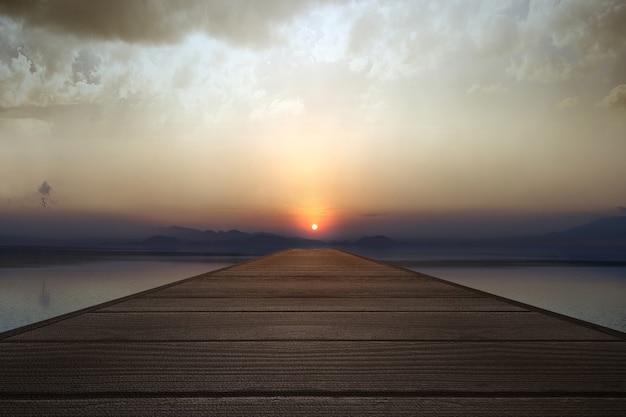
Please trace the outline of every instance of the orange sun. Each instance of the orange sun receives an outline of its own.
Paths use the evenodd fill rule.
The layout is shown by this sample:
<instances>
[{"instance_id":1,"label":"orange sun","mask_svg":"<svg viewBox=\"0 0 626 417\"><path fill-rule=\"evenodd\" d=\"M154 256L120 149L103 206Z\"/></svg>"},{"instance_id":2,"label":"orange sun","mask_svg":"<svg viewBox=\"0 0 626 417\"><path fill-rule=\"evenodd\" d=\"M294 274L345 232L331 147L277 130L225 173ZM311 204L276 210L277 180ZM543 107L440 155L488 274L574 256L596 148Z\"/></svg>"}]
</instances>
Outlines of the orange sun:
<instances>
[{"instance_id":1,"label":"orange sun","mask_svg":"<svg viewBox=\"0 0 626 417\"><path fill-rule=\"evenodd\" d=\"M312 224L311 227L311 229L315 231L316 230L318 229L318 225L316 224Z\"/></svg>"}]
</instances>

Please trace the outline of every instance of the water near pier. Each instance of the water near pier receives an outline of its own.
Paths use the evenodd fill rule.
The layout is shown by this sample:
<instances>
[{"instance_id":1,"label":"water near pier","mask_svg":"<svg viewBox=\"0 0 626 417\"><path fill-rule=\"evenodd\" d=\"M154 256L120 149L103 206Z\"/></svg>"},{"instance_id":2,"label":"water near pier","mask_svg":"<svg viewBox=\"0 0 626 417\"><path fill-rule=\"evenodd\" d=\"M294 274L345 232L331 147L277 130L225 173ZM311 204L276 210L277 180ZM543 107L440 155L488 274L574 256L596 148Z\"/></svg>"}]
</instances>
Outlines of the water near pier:
<instances>
[{"instance_id":1,"label":"water near pier","mask_svg":"<svg viewBox=\"0 0 626 417\"><path fill-rule=\"evenodd\" d=\"M144 416L189 414L276 415L411 415L416 414L482 416L494 410L506 415L597 416L622 416L626 405L626 340L622 333L594 328L445 282L337 250L320 248L287 250L162 288L43 326L16 332L0 341L0 408L8 415L117 415L131 413Z\"/></svg>"},{"instance_id":2,"label":"water near pier","mask_svg":"<svg viewBox=\"0 0 626 417\"><path fill-rule=\"evenodd\" d=\"M103 256L46 254L23 253L18 256L0 256L0 331L8 330L155 287L234 264L248 258L209 256L144 256L110 253ZM626 264L602 261L591 265L565 261L555 263L553 258L544 263L515 258L506 254L495 255L482 253L461 259L460 253L448 253L386 254L378 257L392 263L402 258L401 266L474 288L622 331L626 331Z\"/></svg>"},{"instance_id":3,"label":"water near pier","mask_svg":"<svg viewBox=\"0 0 626 417\"><path fill-rule=\"evenodd\" d=\"M604 266L538 266L482 267L417 267L410 267L410 269L507 298L621 331L626 333L626 267Z\"/></svg>"},{"instance_id":4,"label":"water near pier","mask_svg":"<svg viewBox=\"0 0 626 417\"><path fill-rule=\"evenodd\" d=\"M244 259L235 257L191 256L133 256L109 254L105 257L100 256L79 258L46 254L42 257L40 252L37 256L18 256L19 262L15 262L15 258L9 263L5 257L0 267L0 332L22 326L166 284L231 265Z\"/></svg>"}]
</instances>

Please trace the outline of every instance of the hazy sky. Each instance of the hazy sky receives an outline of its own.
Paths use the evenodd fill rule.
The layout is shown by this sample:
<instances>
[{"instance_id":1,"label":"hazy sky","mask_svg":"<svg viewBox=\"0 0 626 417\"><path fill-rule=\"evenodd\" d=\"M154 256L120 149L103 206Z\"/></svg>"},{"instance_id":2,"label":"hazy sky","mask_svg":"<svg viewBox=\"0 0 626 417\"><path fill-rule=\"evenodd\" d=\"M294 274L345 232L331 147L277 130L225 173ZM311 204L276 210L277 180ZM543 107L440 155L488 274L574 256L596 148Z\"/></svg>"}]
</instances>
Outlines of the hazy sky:
<instances>
[{"instance_id":1,"label":"hazy sky","mask_svg":"<svg viewBox=\"0 0 626 417\"><path fill-rule=\"evenodd\" d=\"M300 1L284 0L162 1L0 0L0 211L6 219L114 218L159 225L178 225L217 229L265 230L312 236L310 223L319 223L319 237L350 233L433 234L492 227L506 232L582 213L598 214L626 205L626 0L502 1Z\"/></svg>"}]
</instances>

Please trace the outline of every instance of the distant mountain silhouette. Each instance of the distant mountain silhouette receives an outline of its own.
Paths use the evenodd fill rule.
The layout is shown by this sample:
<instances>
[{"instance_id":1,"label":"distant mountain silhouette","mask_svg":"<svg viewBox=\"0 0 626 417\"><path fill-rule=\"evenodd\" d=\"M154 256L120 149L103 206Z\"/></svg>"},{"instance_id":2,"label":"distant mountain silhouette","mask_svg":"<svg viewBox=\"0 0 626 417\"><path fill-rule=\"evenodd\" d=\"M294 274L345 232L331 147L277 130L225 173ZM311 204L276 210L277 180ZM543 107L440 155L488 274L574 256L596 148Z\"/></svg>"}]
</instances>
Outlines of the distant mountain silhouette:
<instances>
[{"instance_id":1,"label":"distant mountain silhouette","mask_svg":"<svg viewBox=\"0 0 626 417\"><path fill-rule=\"evenodd\" d=\"M403 243L383 235L367 236L356 240L330 241L315 240L296 237L288 237L266 232L247 233L235 229L227 231L202 230L177 226L153 228L154 234L142 240L127 238L114 239L93 237L88 239L54 238L43 238L0 235L0 246L7 247L73 248L83 250L98 250L161 251L259 254L264 254L287 248L336 247L351 251L370 253L392 250L409 251L422 250L426 247L448 247L464 245L535 246L613 246L617 247L626 246L626 216L602 218L564 231L534 236L487 239L461 239L441 238L436 240L416 237Z\"/></svg>"},{"instance_id":2,"label":"distant mountain silhouette","mask_svg":"<svg viewBox=\"0 0 626 417\"><path fill-rule=\"evenodd\" d=\"M227 231L220 231L206 230L204 231L196 229L177 226L172 226L165 228L159 228L159 235L170 237L174 237L186 243L203 243L237 239L246 239L252 235L235 229Z\"/></svg>"},{"instance_id":3,"label":"distant mountain silhouette","mask_svg":"<svg viewBox=\"0 0 626 417\"><path fill-rule=\"evenodd\" d=\"M178 246L182 244L182 241L175 237L159 235L155 235L141 242L142 245L147 246L158 248L170 248Z\"/></svg>"},{"instance_id":4,"label":"distant mountain silhouette","mask_svg":"<svg viewBox=\"0 0 626 417\"><path fill-rule=\"evenodd\" d=\"M170 237L174 237L183 241L187 241L197 239L202 239L204 233L200 230L176 226L172 226L168 227L160 228L158 230L159 235L164 236Z\"/></svg>"},{"instance_id":5,"label":"distant mountain silhouette","mask_svg":"<svg viewBox=\"0 0 626 417\"><path fill-rule=\"evenodd\" d=\"M156 235L145 240L141 243L152 247L182 245L210 248L212 250L222 250L235 251L242 250L271 251L289 248L301 248L337 246L349 248L376 249L385 249L405 245L386 236L380 235L363 237L355 241L329 242L293 237L287 237L268 232L246 233L235 229L227 231L216 231L209 230L203 231L175 226L159 229L163 234Z\"/></svg>"},{"instance_id":6,"label":"distant mountain silhouette","mask_svg":"<svg viewBox=\"0 0 626 417\"><path fill-rule=\"evenodd\" d=\"M235 229L226 231L198 230L173 226L166 228L162 228L158 231L164 234L155 235L140 242L140 246L153 250L170 249L197 251L201 250L220 253L250 253L261 254L289 248L328 247L326 242L295 237L287 237L276 234L264 232L252 233L241 232Z\"/></svg>"},{"instance_id":7,"label":"distant mountain silhouette","mask_svg":"<svg viewBox=\"0 0 626 417\"><path fill-rule=\"evenodd\" d=\"M553 242L558 242L576 244L626 244L626 216L621 216L617 217L610 217L598 219L590 223L579 226L560 232L551 233L543 236L543 240Z\"/></svg>"},{"instance_id":8,"label":"distant mountain silhouette","mask_svg":"<svg viewBox=\"0 0 626 417\"><path fill-rule=\"evenodd\" d=\"M236 239L241 239L243 240L251 238L254 235L244 232L242 232L236 229L233 229L225 232L221 231L215 233L215 237L217 241L231 240ZM206 234L211 231L207 231Z\"/></svg>"},{"instance_id":9,"label":"distant mountain silhouette","mask_svg":"<svg viewBox=\"0 0 626 417\"><path fill-rule=\"evenodd\" d=\"M402 244L386 236L380 235L375 236L370 236L361 238L352 243L351 245L360 247L371 248L388 248L398 246Z\"/></svg>"}]
</instances>

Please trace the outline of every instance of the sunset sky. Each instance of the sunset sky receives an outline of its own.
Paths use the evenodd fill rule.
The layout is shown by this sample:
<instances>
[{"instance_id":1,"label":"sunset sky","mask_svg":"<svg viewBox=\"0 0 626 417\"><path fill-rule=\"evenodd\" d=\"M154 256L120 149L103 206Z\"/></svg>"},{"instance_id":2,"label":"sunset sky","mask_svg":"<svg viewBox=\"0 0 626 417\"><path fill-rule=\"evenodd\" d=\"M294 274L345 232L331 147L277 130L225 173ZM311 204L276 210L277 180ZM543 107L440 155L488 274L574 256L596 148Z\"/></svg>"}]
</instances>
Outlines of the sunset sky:
<instances>
[{"instance_id":1,"label":"sunset sky","mask_svg":"<svg viewBox=\"0 0 626 417\"><path fill-rule=\"evenodd\" d=\"M557 229L602 215L623 212L626 205L626 1L502 1L300 1L284 0L162 1L0 0L0 234L37 233L33 230L112 230L112 224L176 225L218 230L269 231L309 237L336 237L384 233L393 236L520 233Z\"/></svg>"}]
</instances>

